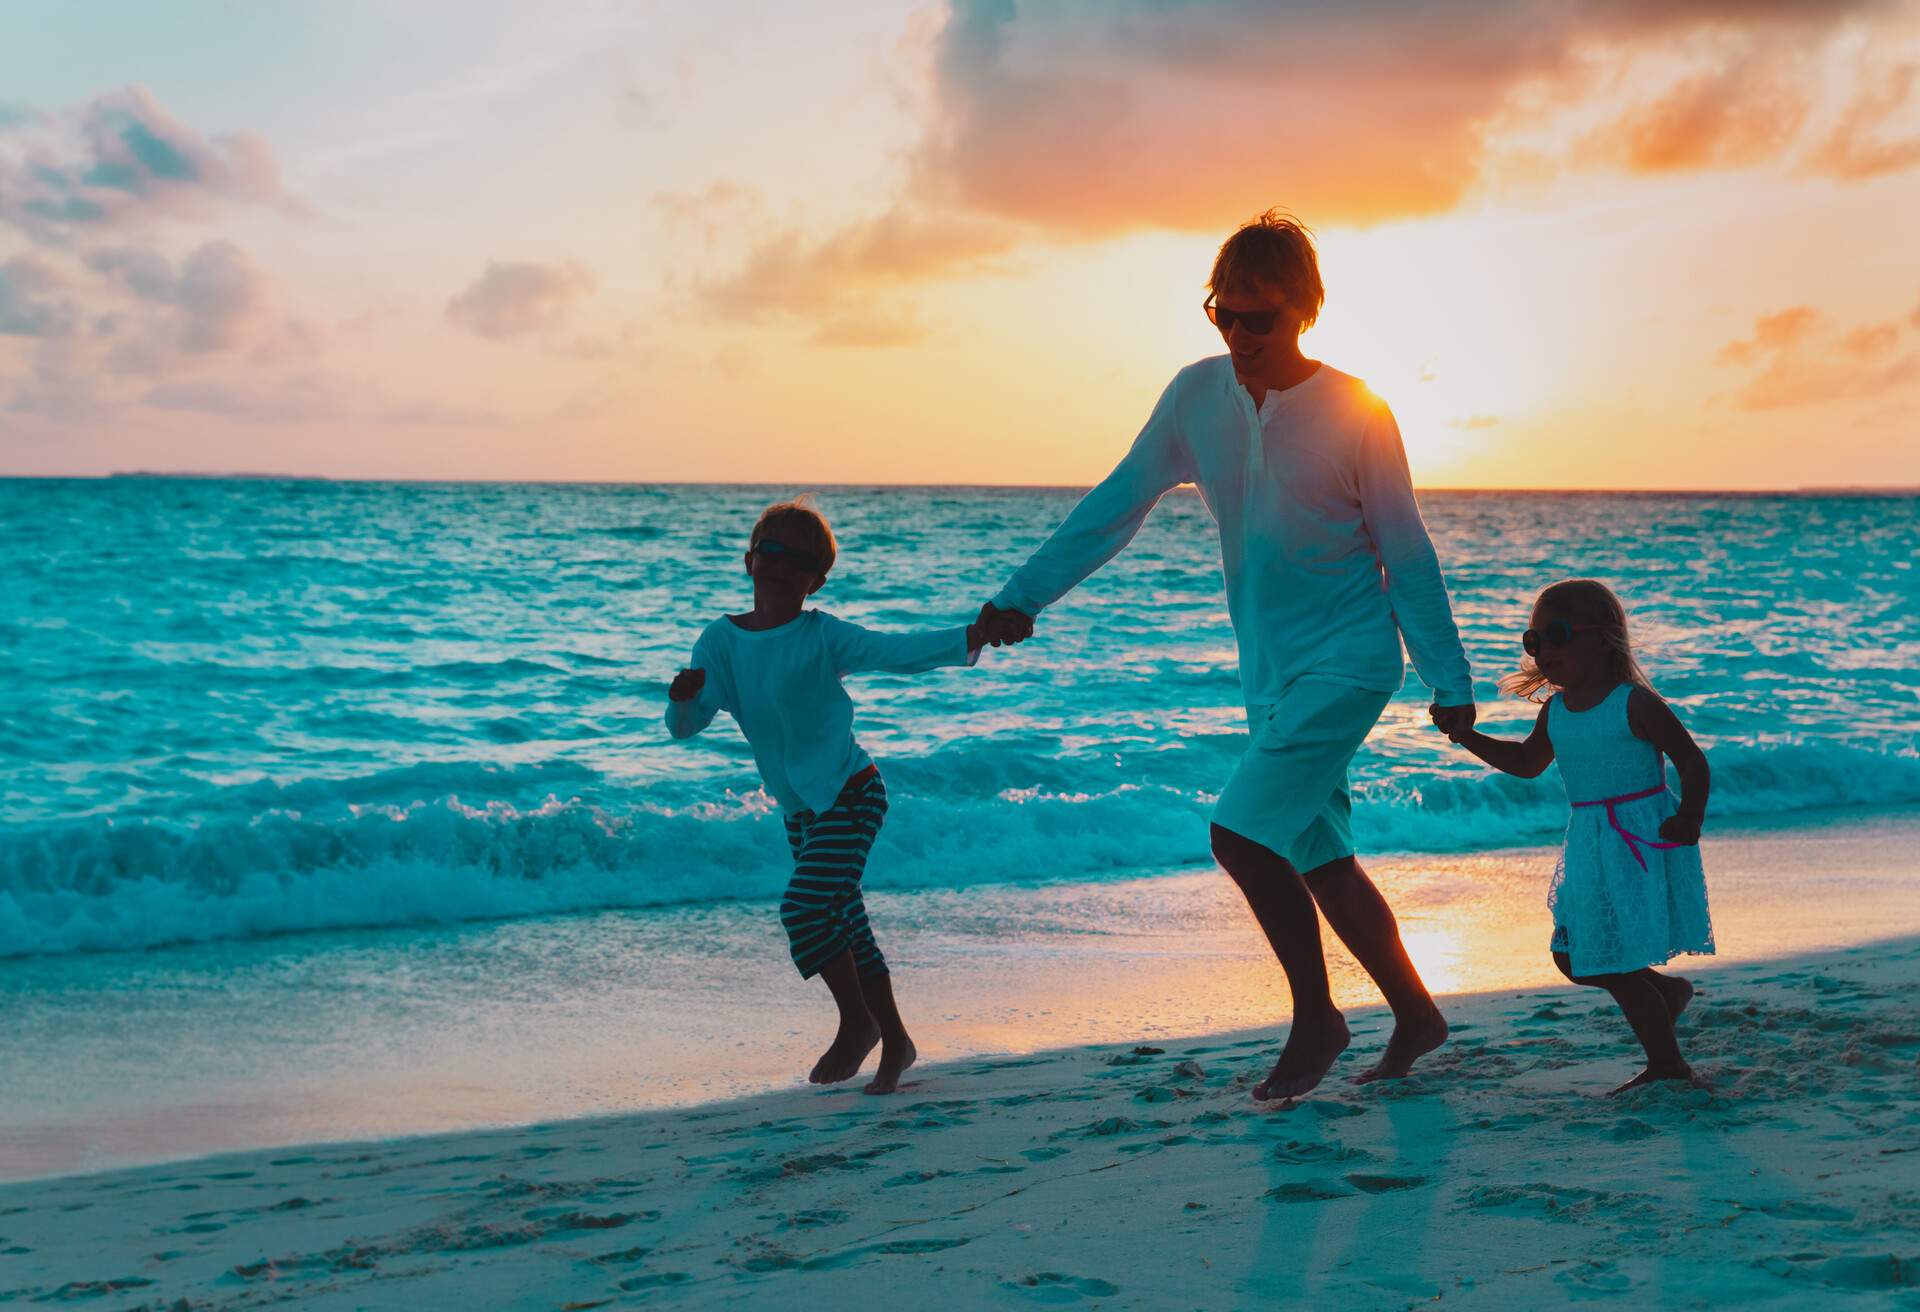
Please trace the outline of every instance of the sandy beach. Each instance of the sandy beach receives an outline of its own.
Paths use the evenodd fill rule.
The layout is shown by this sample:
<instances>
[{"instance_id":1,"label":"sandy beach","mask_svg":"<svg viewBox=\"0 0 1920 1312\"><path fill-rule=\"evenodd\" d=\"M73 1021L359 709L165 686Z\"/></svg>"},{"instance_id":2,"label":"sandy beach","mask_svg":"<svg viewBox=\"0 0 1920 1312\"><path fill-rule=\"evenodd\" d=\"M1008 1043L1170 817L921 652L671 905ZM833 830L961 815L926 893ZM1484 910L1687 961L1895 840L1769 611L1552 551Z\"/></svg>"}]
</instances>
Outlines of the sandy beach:
<instances>
[{"instance_id":1,"label":"sandy beach","mask_svg":"<svg viewBox=\"0 0 1920 1312\"><path fill-rule=\"evenodd\" d=\"M683 1109L506 1130L248 1154L0 1187L0 1304L99 1300L139 1308L352 1307L849 1306L883 1294L918 1304L1223 1307L1299 1299L1355 1307L1538 1307L1595 1299L1636 1306L1920 1306L1920 1081L1919 938L1849 950L1694 971L1700 993L1682 1023L1683 1043L1714 1088L1605 1092L1631 1072L1632 1040L1603 996L1565 986L1448 998L1455 1037L1407 1082L1356 1088L1346 1080L1385 1035L1382 1012L1353 1012L1355 1043L1322 1090L1295 1105L1255 1106L1246 1092L1273 1053L1273 1034L1246 1032L922 1066L899 1098L869 1099L853 1088L789 1091Z\"/></svg>"}]
</instances>

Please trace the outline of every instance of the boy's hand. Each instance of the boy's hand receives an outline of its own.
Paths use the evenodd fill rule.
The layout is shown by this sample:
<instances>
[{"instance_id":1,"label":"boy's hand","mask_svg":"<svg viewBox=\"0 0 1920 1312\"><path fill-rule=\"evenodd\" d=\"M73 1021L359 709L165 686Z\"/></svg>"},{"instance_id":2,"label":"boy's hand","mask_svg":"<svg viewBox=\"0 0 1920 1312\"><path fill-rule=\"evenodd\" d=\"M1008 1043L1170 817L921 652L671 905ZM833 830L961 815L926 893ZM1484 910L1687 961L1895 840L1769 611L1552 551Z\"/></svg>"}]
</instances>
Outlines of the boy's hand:
<instances>
[{"instance_id":1,"label":"boy's hand","mask_svg":"<svg viewBox=\"0 0 1920 1312\"><path fill-rule=\"evenodd\" d=\"M704 686L706 676L704 669L691 668L681 670L670 685L669 694L671 700L678 702L685 702L698 696Z\"/></svg>"},{"instance_id":2,"label":"boy's hand","mask_svg":"<svg viewBox=\"0 0 1920 1312\"><path fill-rule=\"evenodd\" d=\"M993 646L1014 645L1031 636L1034 628L1034 619L1017 610L1000 610L989 601L982 607L976 622L977 631Z\"/></svg>"},{"instance_id":3,"label":"boy's hand","mask_svg":"<svg viewBox=\"0 0 1920 1312\"><path fill-rule=\"evenodd\" d=\"M1678 813L1663 821L1659 829L1659 836L1665 841L1689 846L1698 844L1701 834L1701 819L1682 813Z\"/></svg>"}]
</instances>

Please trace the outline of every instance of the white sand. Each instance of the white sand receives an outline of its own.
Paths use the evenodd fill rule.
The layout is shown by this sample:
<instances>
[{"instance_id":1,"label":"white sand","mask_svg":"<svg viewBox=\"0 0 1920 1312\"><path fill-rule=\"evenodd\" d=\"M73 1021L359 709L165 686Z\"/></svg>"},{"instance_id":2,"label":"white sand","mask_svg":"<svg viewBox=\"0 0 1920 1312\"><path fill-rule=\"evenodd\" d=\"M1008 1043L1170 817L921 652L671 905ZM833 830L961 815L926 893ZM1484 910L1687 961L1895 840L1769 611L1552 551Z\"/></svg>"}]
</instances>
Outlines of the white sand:
<instances>
[{"instance_id":1,"label":"white sand","mask_svg":"<svg viewBox=\"0 0 1920 1312\"><path fill-rule=\"evenodd\" d=\"M1716 1091L1663 1088L1600 1096L1634 1069L1625 1026L1602 995L1567 987L1448 1000L1456 1038L1407 1082L1358 1088L1345 1082L1384 1036L1380 1013L1355 1013L1356 1044L1319 1093L1291 1108L1257 1108L1245 1092L1273 1055L1273 1035L1229 1035L1145 1049L1102 1047L923 1068L899 1098L799 1089L694 1109L382 1143L277 1151L0 1187L0 1305L84 1300L118 1308L587 1307L626 1305L817 1307L1065 1304L1226 1308L1247 1305L1539 1307L1592 1298L1635 1306L1920 1307L1919 939L1844 952L1697 972L1701 993L1682 1024L1684 1046Z\"/></svg>"}]
</instances>

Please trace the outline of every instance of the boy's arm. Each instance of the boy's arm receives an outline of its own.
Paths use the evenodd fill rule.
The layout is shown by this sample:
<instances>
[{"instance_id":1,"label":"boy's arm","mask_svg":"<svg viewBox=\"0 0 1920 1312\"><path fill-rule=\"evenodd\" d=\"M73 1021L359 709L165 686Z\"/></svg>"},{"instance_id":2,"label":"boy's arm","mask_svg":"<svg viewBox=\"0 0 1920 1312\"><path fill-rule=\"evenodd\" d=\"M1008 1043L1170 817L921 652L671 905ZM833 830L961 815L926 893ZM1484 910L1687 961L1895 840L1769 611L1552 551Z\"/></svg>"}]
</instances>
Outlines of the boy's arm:
<instances>
[{"instance_id":1,"label":"boy's arm","mask_svg":"<svg viewBox=\"0 0 1920 1312\"><path fill-rule=\"evenodd\" d=\"M1186 445L1178 426L1176 392L1181 383L1178 377L1168 386L1130 450L1105 479L1086 494L1063 521L990 602L997 611L1017 612L1030 620L1102 566L1128 544L1163 494L1194 476Z\"/></svg>"},{"instance_id":2,"label":"boy's arm","mask_svg":"<svg viewBox=\"0 0 1920 1312\"><path fill-rule=\"evenodd\" d=\"M820 612L826 642L837 672L841 674L875 671L913 674L945 666L976 664L983 641L982 624L918 633L890 633L871 630Z\"/></svg>"},{"instance_id":3,"label":"boy's arm","mask_svg":"<svg viewBox=\"0 0 1920 1312\"><path fill-rule=\"evenodd\" d=\"M1444 578L1416 499L1400 433L1391 413L1383 402L1370 419L1361 444L1358 475L1362 515L1383 567L1391 608L1417 673L1433 692L1435 704L1444 707L1473 705L1471 672L1451 609Z\"/></svg>"},{"instance_id":4,"label":"boy's arm","mask_svg":"<svg viewBox=\"0 0 1920 1312\"><path fill-rule=\"evenodd\" d=\"M677 739L691 738L709 725L721 707L707 680L708 648L703 640L696 644L691 659L691 666L678 674L670 686L665 718L671 736Z\"/></svg>"},{"instance_id":5,"label":"boy's arm","mask_svg":"<svg viewBox=\"0 0 1920 1312\"><path fill-rule=\"evenodd\" d=\"M1668 841L1690 844L1698 842L1706 810L1710 785L1710 772L1705 755L1666 702L1650 690L1636 686L1629 691L1628 723L1635 736L1654 745L1673 763L1680 778L1681 795L1676 814L1661 824L1660 836Z\"/></svg>"},{"instance_id":6,"label":"boy's arm","mask_svg":"<svg viewBox=\"0 0 1920 1312\"><path fill-rule=\"evenodd\" d=\"M1451 740L1462 746L1494 769L1523 778L1532 778L1542 774L1555 757L1548 732L1548 709L1543 705L1537 717L1534 728L1526 739L1518 742L1492 738L1472 728L1450 733Z\"/></svg>"}]
</instances>

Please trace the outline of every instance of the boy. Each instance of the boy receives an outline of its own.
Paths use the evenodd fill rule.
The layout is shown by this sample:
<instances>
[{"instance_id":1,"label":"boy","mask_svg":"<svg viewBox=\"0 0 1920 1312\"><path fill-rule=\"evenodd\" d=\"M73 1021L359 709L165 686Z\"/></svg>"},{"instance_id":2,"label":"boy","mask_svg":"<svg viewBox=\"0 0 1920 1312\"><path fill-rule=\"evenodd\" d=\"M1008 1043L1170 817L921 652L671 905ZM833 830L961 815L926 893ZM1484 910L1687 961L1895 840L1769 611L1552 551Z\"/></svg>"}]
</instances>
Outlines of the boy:
<instances>
[{"instance_id":1,"label":"boy","mask_svg":"<svg viewBox=\"0 0 1920 1312\"><path fill-rule=\"evenodd\" d=\"M823 977L839 1009L839 1032L808 1075L813 1084L837 1083L854 1077L877 1042L881 1048L880 1068L865 1093L892 1093L917 1054L894 1002L888 969L870 930L859 886L867 857L888 806L877 768L852 735L852 703L841 684L841 675L867 670L913 673L948 665L972 665L989 639L977 624L914 635L873 632L803 605L824 584L838 547L824 518L803 500L774 504L762 513L752 532L744 565L753 582L753 610L714 621L698 638L690 664L670 685L666 722L675 739L696 735L723 709L733 716L751 747L765 787L786 812L786 830L796 867L780 911L801 978Z\"/></svg>"}]
</instances>

